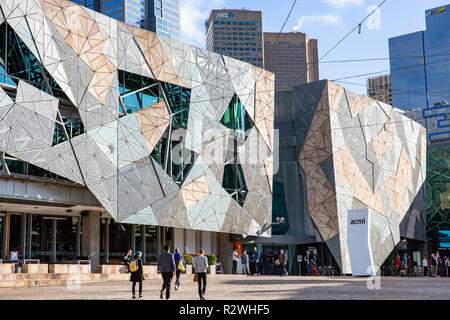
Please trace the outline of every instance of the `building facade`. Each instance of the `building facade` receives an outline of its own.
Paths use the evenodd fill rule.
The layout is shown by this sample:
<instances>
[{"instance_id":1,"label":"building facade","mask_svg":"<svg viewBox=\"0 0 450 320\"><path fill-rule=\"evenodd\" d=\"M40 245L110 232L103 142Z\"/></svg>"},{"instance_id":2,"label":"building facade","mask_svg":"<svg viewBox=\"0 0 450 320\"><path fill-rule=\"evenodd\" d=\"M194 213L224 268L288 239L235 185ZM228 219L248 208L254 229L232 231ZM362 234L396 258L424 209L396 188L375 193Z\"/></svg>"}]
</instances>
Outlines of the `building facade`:
<instances>
[{"instance_id":1,"label":"building facade","mask_svg":"<svg viewBox=\"0 0 450 320\"><path fill-rule=\"evenodd\" d=\"M2 177L15 182L17 175L32 181L37 176L51 184L62 183L81 190L80 196L71 198L65 194L28 199L26 189L1 189L3 256L11 249L11 236L19 239L23 258L37 254L32 237L33 219L39 219L36 226L51 224L38 233L50 237L54 249L58 243L57 226L65 224L84 254L93 256L93 267L101 261L99 244L105 245L108 258L108 246L116 245L115 252L121 252L130 245L123 241L120 248L113 239L131 239L134 248L148 247L170 241L187 244L191 229L201 233L195 243L217 243L223 240L223 250L228 250L226 236L232 233L255 235L271 220L273 146L274 74L241 61L196 48L116 20L66 0L19 1L7 0L0 3L0 84L0 142ZM43 206L45 215L29 214ZM10 208L11 197L23 203ZM18 215L14 226L11 218ZM53 192L62 192L60 188L53 188ZM261 236L271 236L268 230Z\"/></svg>"},{"instance_id":2,"label":"building facade","mask_svg":"<svg viewBox=\"0 0 450 320\"><path fill-rule=\"evenodd\" d=\"M237 10L232 10L225 9L221 10L212 10L209 19L205 22L206 34L206 44L208 50L232 57L252 64L260 67L264 66L263 20L261 11Z\"/></svg>"},{"instance_id":3,"label":"building facade","mask_svg":"<svg viewBox=\"0 0 450 320\"><path fill-rule=\"evenodd\" d=\"M392 98L391 79L389 74L373 77L367 79L367 93L370 98L383 102L387 104L392 105Z\"/></svg>"},{"instance_id":4,"label":"building facade","mask_svg":"<svg viewBox=\"0 0 450 320\"><path fill-rule=\"evenodd\" d=\"M319 79L318 48L318 40L314 39L309 39L307 35L299 32L283 33L274 33L264 32L264 65L266 69L276 74L275 83L275 91L288 91L292 90L294 86L320 80Z\"/></svg>"},{"instance_id":5,"label":"building facade","mask_svg":"<svg viewBox=\"0 0 450 320\"><path fill-rule=\"evenodd\" d=\"M274 177L273 223L278 215L286 218L286 225L274 225L271 238L263 239L251 237L245 241L287 248L289 252L290 272L297 274L297 255L304 255L307 248L316 247L319 251L319 265L330 266L336 263L341 273L348 274L352 273L347 241L348 210L369 208L375 212L370 221L370 241L373 259L376 268L380 267L401 239L417 240L421 245L425 243L426 212L425 205L426 151L426 131L422 126L386 104L354 93L333 82L325 80L293 87L292 91L276 93L275 128L279 130L279 164Z\"/></svg>"},{"instance_id":6,"label":"building facade","mask_svg":"<svg viewBox=\"0 0 450 320\"><path fill-rule=\"evenodd\" d=\"M74 0L74 2L88 8L104 14L110 17L134 26L149 30L166 37L180 40L181 36L180 21L180 0Z\"/></svg>"},{"instance_id":7,"label":"building facade","mask_svg":"<svg viewBox=\"0 0 450 320\"><path fill-rule=\"evenodd\" d=\"M389 49L392 87L392 103L394 107L405 110L432 107L435 103L450 102L450 62L445 55L450 49L450 4L432 9L426 11L426 31L421 31L392 38L389 39Z\"/></svg>"}]
</instances>

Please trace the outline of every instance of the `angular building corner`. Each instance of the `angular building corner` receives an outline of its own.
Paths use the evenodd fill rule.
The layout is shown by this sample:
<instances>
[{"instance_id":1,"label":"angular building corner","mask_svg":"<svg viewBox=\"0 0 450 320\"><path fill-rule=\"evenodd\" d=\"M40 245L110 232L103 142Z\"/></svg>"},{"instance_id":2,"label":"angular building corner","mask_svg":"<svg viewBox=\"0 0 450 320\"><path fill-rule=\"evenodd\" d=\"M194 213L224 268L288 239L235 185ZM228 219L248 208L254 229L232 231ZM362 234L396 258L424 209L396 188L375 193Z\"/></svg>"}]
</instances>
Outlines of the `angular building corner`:
<instances>
[{"instance_id":1,"label":"angular building corner","mask_svg":"<svg viewBox=\"0 0 450 320\"><path fill-rule=\"evenodd\" d=\"M3 80L14 93L0 88L0 151L85 186L92 192L112 218L119 222L185 228L210 231L256 235L263 226L271 223L274 122L274 74L246 63L190 46L120 22L66 0L1 0L0 5L0 32L5 32L9 47L20 46L34 64L26 71L33 74L33 79L20 73L8 74L7 66L2 66ZM237 164L244 156L240 151L250 149L255 141L266 146L267 155L251 163ZM223 162L208 162L208 147L219 140L225 148L232 145L241 147L230 153L224 152ZM233 100L235 113L248 120L251 128L246 139L232 131L248 128L239 121L226 122L222 119ZM182 161L174 164L172 147L179 152ZM210 130L223 132L221 139L206 133ZM243 187L233 185L233 180L245 180Z\"/></svg>"},{"instance_id":2,"label":"angular building corner","mask_svg":"<svg viewBox=\"0 0 450 320\"><path fill-rule=\"evenodd\" d=\"M352 273L347 241L347 215L349 210L370 208L370 247L375 267L379 268L398 243L401 237L425 241L426 214L425 209L426 143L426 129L416 122L406 117L389 105L354 93L335 83L325 80L295 87L294 92L299 108L302 112L305 126L300 138L298 162L306 174L308 212L315 226L326 243L344 274Z\"/></svg>"}]
</instances>

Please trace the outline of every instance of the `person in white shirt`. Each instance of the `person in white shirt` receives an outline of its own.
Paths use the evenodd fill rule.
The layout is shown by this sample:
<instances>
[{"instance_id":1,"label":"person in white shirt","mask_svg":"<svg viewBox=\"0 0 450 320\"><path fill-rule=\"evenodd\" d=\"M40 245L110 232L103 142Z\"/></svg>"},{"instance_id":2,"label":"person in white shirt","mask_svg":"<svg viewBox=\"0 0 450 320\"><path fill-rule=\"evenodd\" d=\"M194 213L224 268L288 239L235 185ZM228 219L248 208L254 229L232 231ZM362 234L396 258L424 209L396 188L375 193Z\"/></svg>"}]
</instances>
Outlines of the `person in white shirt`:
<instances>
[{"instance_id":1,"label":"person in white shirt","mask_svg":"<svg viewBox=\"0 0 450 320\"><path fill-rule=\"evenodd\" d=\"M423 276L427 276L428 274L428 261L427 256L424 256L422 263L423 265Z\"/></svg>"},{"instance_id":2,"label":"person in white shirt","mask_svg":"<svg viewBox=\"0 0 450 320\"><path fill-rule=\"evenodd\" d=\"M236 274L237 266L240 256L238 252L239 246L238 246L234 248L233 255L233 261L232 274Z\"/></svg>"}]
</instances>

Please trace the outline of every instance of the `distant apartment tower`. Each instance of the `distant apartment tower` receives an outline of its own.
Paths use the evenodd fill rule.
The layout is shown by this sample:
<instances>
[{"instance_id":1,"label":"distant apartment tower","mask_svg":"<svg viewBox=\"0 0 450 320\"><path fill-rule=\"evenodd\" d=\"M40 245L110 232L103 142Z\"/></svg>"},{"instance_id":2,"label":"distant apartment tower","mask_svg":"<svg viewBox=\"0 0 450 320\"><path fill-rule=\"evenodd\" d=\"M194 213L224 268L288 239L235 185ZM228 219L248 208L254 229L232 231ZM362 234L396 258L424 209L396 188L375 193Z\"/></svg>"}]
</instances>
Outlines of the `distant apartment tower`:
<instances>
[{"instance_id":1,"label":"distant apartment tower","mask_svg":"<svg viewBox=\"0 0 450 320\"><path fill-rule=\"evenodd\" d=\"M161 35L179 40L180 38L180 0L71 0L74 2L109 16L113 18L131 25L149 30Z\"/></svg>"},{"instance_id":2,"label":"distant apartment tower","mask_svg":"<svg viewBox=\"0 0 450 320\"><path fill-rule=\"evenodd\" d=\"M383 102L387 104L392 105L392 98L391 81L390 74L373 77L367 79L367 92L370 98Z\"/></svg>"},{"instance_id":3,"label":"distant apartment tower","mask_svg":"<svg viewBox=\"0 0 450 320\"><path fill-rule=\"evenodd\" d=\"M214 52L230 56L239 60L247 62L260 67L264 66L263 26L262 15L262 11L236 10L224 9L222 10L212 10L209 19L205 22L206 32L206 41L207 49Z\"/></svg>"},{"instance_id":4,"label":"distant apartment tower","mask_svg":"<svg viewBox=\"0 0 450 320\"><path fill-rule=\"evenodd\" d=\"M285 33L274 33L264 32L264 58L265 68L270 71L275 73L275 91L291 91L295 85L298 85L319 80L318 47L318 41L315 39L309 39L307 35L299 32Z\"/></svg>"},{"instance_id":5,"label":"distant apartment tower","mask_svg":"<svg viewBox=\"0 0 450 320\"><path fill-rule=\"evenodd\" d=\"M426 21L426 31L420 31L392 38L389 39L389 49L392 89L393 93L392 98L392 103L394 107L405 110L431 107L436 103L444 101L450 102L450 61L447 56L450 51L450 4L425 11Z\"/></svg>"}]
</instances>

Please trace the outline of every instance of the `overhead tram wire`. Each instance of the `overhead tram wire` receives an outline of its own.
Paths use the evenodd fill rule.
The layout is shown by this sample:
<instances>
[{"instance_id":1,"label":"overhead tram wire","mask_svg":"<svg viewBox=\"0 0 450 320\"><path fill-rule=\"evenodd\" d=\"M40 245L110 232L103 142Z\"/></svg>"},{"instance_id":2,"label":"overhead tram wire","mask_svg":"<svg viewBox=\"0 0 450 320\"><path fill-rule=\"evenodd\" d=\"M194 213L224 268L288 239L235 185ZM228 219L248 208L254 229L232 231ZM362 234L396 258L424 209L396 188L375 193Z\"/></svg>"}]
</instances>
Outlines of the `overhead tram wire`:
<instances>
[{"instance_id":1,"label":"overhead tram wire","mask_svg":"<svg viewBox=\"0 0 450 320\"><path fill-rule=\"evenodd\" d=\"M276 45L282 32L283 32L284 28L290 17L297 2L297 0L294 0L290 10L279 32L278 33L276 40L274 45ZM266 69L264 64L263 69ZM264 62L265 64L265 59Z\"/></svg>"},{"instance_id":2,"label":"overhead tram wire","mask_svg":"<svg viewBox=\"0 0 450 320\"><path fill-rule=\"evenodd\" d=\"M359 29L362 24L377 10L388 0L384 0L372 11L360 22L349 32L340 40L331 48L323 55L319 58L319 62L335 49L341 43L356 30Z\"/></svg>"},{"instance_id":3,"label":"overhead tram wire","mask_svg":"<svg viewBox=\"0 0 450 320\"><path fill-rule=\"evenodd\" d=\"M277 37L275 41L275 45L276 45L281 34L284 29L285 26L290 17L297 2L297 0L294 0L294 1L288 14L288 15L285 20L280 31L277 36Z\"/></svg>"},{"instance_id":4,"label":"overhead tram wire","mask_svg":"<svg viewBox=\"0 0 450 320\"><path fill-rule=\"evenodd\" d=\"M412 65L404 67L397 68L389 70L384 70L376 72L360 74L352 75L340 78L332 79L329 80L332 81L338 82L342 80L353 78L363 77L364 76L373 75L381 73L385 73L394 70L405 70L411 68L418 67L416 66L421 66L424 64L415 64L417 65ZM218 101L223 99L223 97L219 97L217 98L212 98L201 100L196 100L197 103L207 102ZM446 60L442 60L428 63L429 65L434 64L439 64L441 63L450 61L450 59L444 59ZM255 93L250 91L250 89L248 93L241 93L240 96L249 96ZM272 92L272 90L261 90L257 92L260 93ZM180 104L174 104L174 106L181 106L181 102Z\"/></svg>"}]
</instances>

